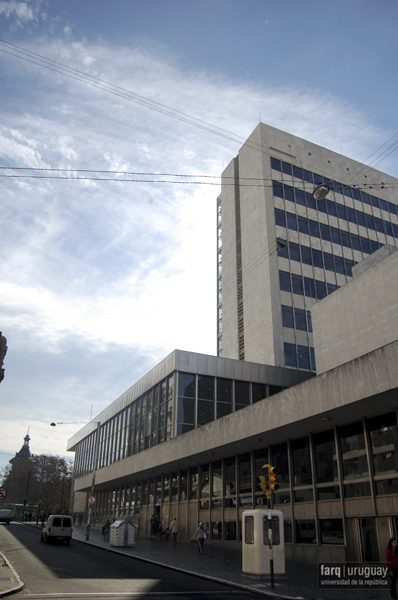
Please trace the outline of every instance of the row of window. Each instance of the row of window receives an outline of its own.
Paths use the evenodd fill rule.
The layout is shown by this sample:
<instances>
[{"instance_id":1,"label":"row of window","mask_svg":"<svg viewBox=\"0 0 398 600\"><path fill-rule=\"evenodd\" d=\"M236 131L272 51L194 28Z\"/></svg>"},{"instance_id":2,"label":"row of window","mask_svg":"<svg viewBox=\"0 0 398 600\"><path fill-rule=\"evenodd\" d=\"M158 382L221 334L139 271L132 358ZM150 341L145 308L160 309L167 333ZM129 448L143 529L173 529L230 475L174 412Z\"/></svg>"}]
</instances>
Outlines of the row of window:
<instances>
[{"instance_id":1,"label":"row of window","mask_svg":"<svg viewBox=\"0 0 398 600\"><path fill-rule=\"evenodd\" d=\"M281 290L294 293L300 295L304 295L315 299L320 300L334 292L340 286L326 282L310 278L280 270L279 272L280 286Z\"/></svg>"},{"instance_id":2,"label":"row of window","mask_svg":"<svg viewBox=\"0 0 398 600\"><path fill-rule=\"evenodd\" d=\"M97 468L104 467L177 436L257 402L282 390L280 386L179 372L178 377L178 397L176 402L174 390L177 374L172 374L153 387L113 417L99 427L98 455ZM75 461L76 476L81 476L94 470L97 431L84 438L77 446Z\"/></svg>"},{"instance_id":3,"label":"row of window","mask_svg":"<svg viewBox=\"0 0 398 600\"><path fill-rule=\"evenodd\" d=\"M316 371L315 353L313 347L303 346L285 342L284 345L284 358L286 367L292 367L296 368L309 370Z\"/></svg>"},{"instance_id":4,"label":"row of window","mask_svg":"<svg viewBox=\"0 0 398 600\"><path fill-rule=\"evenodd\" d=\"M280 489L275 494L275 504L283 504L334 500L345 498L371 496L372 483L371 474L375 476L374 491L376 495L394 494L398 493L398 434L396 412L367 419L318 433L218 460L143 480L132 482L108 493L102 491L95 508L99 511L97 515L114 514L118 509L139 514L141 505L151 506L178 502L199 501L199 509L211 510L261 505L265 496L260 487L260 477L264 475L263 466L269 463L276 467Z\"/></svg>"},{"instance_id":5,"label":"row of window","mask_svg":"<svg viewBox=\"0 0 398 600\"><path fill-rule=\"evenodd\" d=\"M282 324L284 327L293 328L305 331L312 332L312 326L311 315L310 311L306 311L298 308L294 308L289 306L281 305L282 315Z\"/></svg>"},{"instance_id":6,"label":"row of window","mask_svg":"<svg viewBox=\"0 0 398 600\"><path fill-rule=\"evenodd\" d=\"M310 208L316 208L318 211L367 228L392 237L398 237L398 225L374 216L326 199L315 201L316 200L309 201L309 197L313 197L309 193L274 181L273 186L274 195L289 201L304 205Z\"/></svg>"},{"instance_id":7,"label":"row of window","mask_svg":"<svg viewBox=\"0 0 398 600\"><path fill-rule=\"evenodd\" d=\"M279 247L278 252L278 256L299 262L330 271L342 274L347 276L352 277L352 268L357 262L325 252L292 242L287 242L281 239L277 240Z\"/></svg>"},{"instance_id":8,"label":"row of window","mask_svg":"<svg viewBox=\"0 0 398 600\"><path fill-rule=\"evenodd\" d=\"M380 248L382 244L376 241L371 240L326 224L319 223L316 221L288 212L275 208L275 224L288 229L300 232L313 237L320 238L326 241L360 251L366 254L371 254Z\"/></svg>"},{"instance_id":9,"label":"row of window","mask_svg":"<svg viewBox=\"0 0 398 600\"><path fill-rule=\"evenodd\" d=\"M368 193L335 181L320 175L280 160L271 157L271 167L275 170L302 180L315 185L319 185L323 183L327 184L335 193L339 193L345 196L375 207L398 216L398 206ZM312 204L310 208L316 208Z\"/></svg>"}]
</instances>

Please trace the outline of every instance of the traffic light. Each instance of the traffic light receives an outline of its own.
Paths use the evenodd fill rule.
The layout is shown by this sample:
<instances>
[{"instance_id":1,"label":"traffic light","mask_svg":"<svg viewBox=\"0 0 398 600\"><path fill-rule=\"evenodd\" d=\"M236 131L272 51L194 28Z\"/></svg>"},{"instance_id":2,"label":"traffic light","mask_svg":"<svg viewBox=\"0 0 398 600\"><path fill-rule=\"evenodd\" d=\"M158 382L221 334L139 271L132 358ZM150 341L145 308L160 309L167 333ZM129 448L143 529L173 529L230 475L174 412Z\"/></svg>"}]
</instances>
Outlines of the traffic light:
<instances>
[{"instance_id":1,"label":"traffic light","mask_svg":"<svg viewBox=\"0 0 398 600\"><path fill-rule=\"evenodd\" d=\"M259 476L258 479L258 486L262 491L265 494L267 492L266 485L266 477L264 476Z\"/></svg>"},{"instance_id":2,"label":"traffic light","mask_svg":"<svg viewBox=\"0 0 398 600\"><path fill-rule=\"evenodd\" d=\"M278 478L276 474L277 470L276 467L274 467L268 464L269 489L269 493L273 493L279 489Z\"/></svg>"}]
</instances>

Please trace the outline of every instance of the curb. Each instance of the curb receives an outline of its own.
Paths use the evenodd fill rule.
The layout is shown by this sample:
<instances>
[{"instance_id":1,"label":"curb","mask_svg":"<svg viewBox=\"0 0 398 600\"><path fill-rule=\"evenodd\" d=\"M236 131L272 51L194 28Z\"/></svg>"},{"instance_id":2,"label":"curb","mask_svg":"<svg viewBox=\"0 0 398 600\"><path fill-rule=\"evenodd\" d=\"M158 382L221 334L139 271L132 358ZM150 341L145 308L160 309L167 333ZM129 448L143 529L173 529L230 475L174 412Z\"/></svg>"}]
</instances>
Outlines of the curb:
<instances>
[{"instance_id":1,"label":"curb","mask_svg":"<svg viewBox=\"0 0 398 600\"><path fill-rule=\"evenodd\" d=\"M93 546L94 547L126 557L142 561L151 564L166 568L185 574L232 587L255 594L275 599L276 600L297 600L297 597L289 596L266 591L259 590L245 585L218 578L208 575L191 571L178 567L143 557L131 555L120 551L98 545L92 542L78 539L72 537L73 541ZM300 596L301 600L306 600L301 597Z\"/></svg>"},{"instance_id":2,"label":"curb","mask_svg":"<svg viewBox=\"0 0 398 600\"><path fill-rule=\"evenodd\" d=\"M14 587L7 590L3 592L0 592L0 597L2 597L15 593L19 592L24 586L24 584L20 579L18 574L3 553L0 552L0 556L4 561L7 565L8 567L11 571L17 582L17 586Z\"/></svg>"}]
</instances>

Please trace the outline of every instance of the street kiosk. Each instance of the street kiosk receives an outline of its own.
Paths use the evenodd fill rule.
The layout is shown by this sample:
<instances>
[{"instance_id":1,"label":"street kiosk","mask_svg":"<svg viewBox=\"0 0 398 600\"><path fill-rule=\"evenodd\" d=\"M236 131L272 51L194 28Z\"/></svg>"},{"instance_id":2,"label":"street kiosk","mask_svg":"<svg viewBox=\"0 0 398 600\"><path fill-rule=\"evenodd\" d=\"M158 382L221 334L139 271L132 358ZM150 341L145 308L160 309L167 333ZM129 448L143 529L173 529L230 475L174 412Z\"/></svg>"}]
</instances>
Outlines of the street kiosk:
<instances>
[{"instance_id":1,"label":"street kiosk","mask_svg":"<svg viewBox=\"0 0 398 600\"><path fill-rule=\"evenodd\" d=\"M263 575L281 575L285 574L284 524L282 511L276 510L255 509L244 511L242 516L243 520L242 561L242 573L260 576Z\"/></svg>"}]
</instances>

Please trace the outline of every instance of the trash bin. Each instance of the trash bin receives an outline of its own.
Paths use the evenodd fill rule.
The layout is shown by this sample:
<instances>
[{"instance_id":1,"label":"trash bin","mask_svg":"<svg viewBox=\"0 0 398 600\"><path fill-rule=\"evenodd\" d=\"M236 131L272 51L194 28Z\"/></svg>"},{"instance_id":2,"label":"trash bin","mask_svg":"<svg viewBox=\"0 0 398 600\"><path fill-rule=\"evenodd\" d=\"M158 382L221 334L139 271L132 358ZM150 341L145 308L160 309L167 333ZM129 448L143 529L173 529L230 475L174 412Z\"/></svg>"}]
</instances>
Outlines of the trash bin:
<instances>
[{"instance_id":1,"label":"trash bin","mask_svg":"<svg viewBox=\"0 0 398 600\"><path fill-rule=\"evenodd\" d=\"M110 527L110 546L130 546L135 545L136 527L126 519L115 521Z\"/></svg>"}]
</instances>

